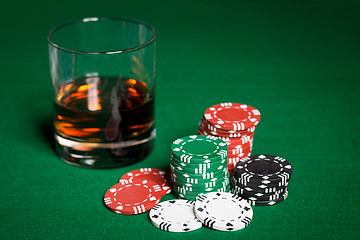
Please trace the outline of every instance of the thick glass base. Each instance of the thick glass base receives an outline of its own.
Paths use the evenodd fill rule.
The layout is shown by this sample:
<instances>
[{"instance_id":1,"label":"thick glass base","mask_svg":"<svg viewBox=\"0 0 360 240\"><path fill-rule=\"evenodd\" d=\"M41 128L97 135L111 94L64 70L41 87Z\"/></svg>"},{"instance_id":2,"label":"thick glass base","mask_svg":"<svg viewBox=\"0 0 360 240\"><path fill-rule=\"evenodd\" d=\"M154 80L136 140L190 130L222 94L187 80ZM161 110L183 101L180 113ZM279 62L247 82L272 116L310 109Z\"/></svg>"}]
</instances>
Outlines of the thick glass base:
<instances>
[{"instance_id":1,"label":"thick glass base","mask_svg":"<svg viewBox=\"0 0 360 240\"><path fill-rule=\"evenodd\" d=\"M129 165L142 160L150 154L154 147L154 139L156 134L154 129L148 137L144 139L124 141L116 143L97 143L79 142L62 137L55 133L55 143L56 151L60 158L62 160L69 164L89 168L114 168Z\"/></svg>"}]
</instances>

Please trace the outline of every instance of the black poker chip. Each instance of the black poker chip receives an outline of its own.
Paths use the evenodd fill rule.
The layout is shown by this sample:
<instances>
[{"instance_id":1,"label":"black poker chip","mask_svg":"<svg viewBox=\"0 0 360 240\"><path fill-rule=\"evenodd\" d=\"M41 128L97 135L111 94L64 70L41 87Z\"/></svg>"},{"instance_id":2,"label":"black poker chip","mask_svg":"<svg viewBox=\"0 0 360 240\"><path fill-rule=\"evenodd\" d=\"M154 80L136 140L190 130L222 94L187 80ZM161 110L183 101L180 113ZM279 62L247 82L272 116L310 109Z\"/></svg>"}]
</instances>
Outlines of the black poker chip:
<instances>
[{"instance_id":1,"label":"black poker chip","mask_svg":"<svg viewBox=\"0 0 360 240\"><path fill-rule=\"evenodd\" d=\"M280 182L288 182L291 176L292 172L292 167L290 163L283 158L275 156L265 155L253 155L255 156L246 157L242 159L236 164L235 169L235 174L242 180L249 183L260 183L273 182L271 183Z\"/></svg>"},{"instance_id":2,"label":"black poker chip","mask_svg":"<svg viewBox=\"0 0 360 240\"><path fill-rule=\"evenodd\" d=\"M237 162L234 172L230 180L230 188L232 193L238 196L248 200L251 205L262 206L274 205L286 199L288 195L288 186L290 178L292 174L292 166L288 161L280 157L268 155L253 155L255 156L246 157Z\"/></svg>"}]
</instances>

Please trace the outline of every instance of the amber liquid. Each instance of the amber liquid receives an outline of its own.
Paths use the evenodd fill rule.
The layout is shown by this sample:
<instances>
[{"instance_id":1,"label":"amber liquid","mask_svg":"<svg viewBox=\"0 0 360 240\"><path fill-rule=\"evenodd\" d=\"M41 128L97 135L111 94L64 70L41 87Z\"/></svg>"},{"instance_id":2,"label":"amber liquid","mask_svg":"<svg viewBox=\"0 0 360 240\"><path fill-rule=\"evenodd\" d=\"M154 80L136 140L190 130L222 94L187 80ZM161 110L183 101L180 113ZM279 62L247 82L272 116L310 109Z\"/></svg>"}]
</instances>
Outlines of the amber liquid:
<instances>
[{"instance_id":1,"label":"amber liquid","mask_svg":"<svg viewBox=\"0 0 360 240\"><path fill-rule=\"evenodd\" d=\"M57 94L57 98L54 102L54 121L57 152L63 160L76 165L99 168L114 167L126 165L145 158L151 151L153 147L153 139L155 135L154 120L154 98L153 93L144 82L133 79L129 79L109 77L89 77L75 79L68 82L61 86Z\"/></svg>"}]
</instances>

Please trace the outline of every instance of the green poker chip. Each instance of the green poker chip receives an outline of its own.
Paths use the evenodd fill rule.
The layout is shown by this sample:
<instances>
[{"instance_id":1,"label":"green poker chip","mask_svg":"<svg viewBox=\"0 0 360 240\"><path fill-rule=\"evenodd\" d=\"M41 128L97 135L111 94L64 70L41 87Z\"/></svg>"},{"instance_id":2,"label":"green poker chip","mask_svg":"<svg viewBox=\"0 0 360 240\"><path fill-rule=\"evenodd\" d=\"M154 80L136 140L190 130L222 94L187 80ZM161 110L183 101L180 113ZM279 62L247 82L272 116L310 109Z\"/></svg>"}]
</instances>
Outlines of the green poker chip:
<instances>
[{"instance_id":1,"label":"green poker chip","mask_svg":"<svg viewBox=\"0 0 360 240\"><path fill-rule=\"evenodd\" d=\"M179 165L176 161L171 160L171 164L176 170L185 172L195 174L203 174L207 173L220 171L227 167L227 165L221 164L223 165L214 166L211 168L205 168L202 166L201 166L197 168L193 167L189 167L188 165L184 166Z\"/></svg>"},{"instance_id":2,"label":"green poker chip","mask_svg":"<svg viewBox=\"0 0 360 240\"><path fill-rule=\"evenodd\" d=\"M171 175L172 182L178 182L180 185L182 182L185 187L185 184L202 184L214 182L219 181L224 181L225 175L225 174L222 176L216 177L209 179L201 179L187 178L183 178L176 175L173 172L169 171L171 172L170 177Z\"/></svg>"},{"instance_id":3,"label":"green poker chip","mask_svg":"<svg viewBox=\"0 0 360 240\"><path fill-rule=\"evenodd\" d=\"M185 162L190 163L202 163L209 160L214 161L223 159L227 157L228 149L228 145L222 140L213 136L197 135L187 136L182 138L176 139L173 143L171 147L172 154L178 159Z\"/></svg>"},{"instance_id":4,"label":"green poker chip","mask_svg":"<svg viewBox=\"0 0 360 240\"><path fill-rule=\"evenodd\" d=\"M175 188L178 192L186 194L190 194L196 195L201 193L221 191L225 191L230 189L229 186L225 186L213 188L199 189L186 189L178 186L174 186L174 190Z\"/></svg>"},{"instance_id":5,"label":"green poker chip","mask_svg":"<svg viewBox=\"0 0 360 240\"><path fill-rule=\"evenodd\" d=\"M185 181L187 178L203 180L209 179L208 180L215 178L221 177L225 177L225 176L228 171L228 169L226 168L224 168L221 170L213 172L209 172L200 174L192 173L182 170L177 169L170 164L170 171L180 179L184 179Z\"/></svg>"},{"instance_id":6,"label":"green poker chip","mask_svg":"<svg viewBox=\"0 0 360 240\"><path fill-rule=\"evenodd\" d=\"M192 201L194 201L195 203L197 196L198 195L189 195L180 193L175 190L176 191L173 191L175 195L176 196L181 199L186 199Z\"/></svg>"},{"instance_id":7,"label":"green poker chip","mask_svg":"<svg viewBox=\"0 0 360 240\"><path fill-rule=\"evenodd\" d=\"M174 178L172 179L176 179L176 184L186 187L199 187L206 188L211 187L222 184L224 182L229 182L230 185L231 183L230 178L230 174L228 173L224 176L222 176L218 178L214 178L209 180L199 181L197 180L199 179L189 179L189 178L185 181L176 177L177 176L171 175Z\"/></svg>"},{"instance_id":8,"label":"green poker chip","mask_svg":"<svg viewBox=\"0 0 360 240\"><path fill-rule=\"evenodd\" d=\"M211 192L229 192L230 190L230 188L228 187L223 187L225 188L213 189L206 191L207 190L194 191L189 191L176 188L173 188L173 190L176 195L180 195L180 194L186 197L187 196L195 197L199 195L200 194L205 194Z\"/></svg>"},{"instance_id":9,"label":"green poker chip","mask_svg":"<svg viewBox=\"0 0 360 240\"><path fill-rule=\"evenodd\" d=\"M182 178L177 176L172 173L170 174L171 180L172 182L184 186L188 186L190 187L196 185L200 185L204 184L204 187L207 183L207 186L216 185L222 183L220 182L228 181L229 177L225 174L221 176L216 177L211 179L202 179L186 178Z\"/></svg>"},{"instance_id":10,"label":"green poker chip","mask_svg":"<svg viewBox=\"0 0 360 240\"><path fill-rule=\"evenodd\" d=\"M211 191L223 188L230 187L230 184L228 180L224 180L226 181L216 182L213 183L215 184L194 184L190 186L188 185L183 185L180 183L173 183L173 187L179 189L187 191L196 191L194 192L201 191Z\"/></svg>"},{"instance_id":11,"label":"green poker chip","mask_svg":"<svg viewBox=\"0 0 360 240\"><path fill-rule=\"evenodd\" d=\"M182 157L181 159L176 155L172 152L171 151L171 156L174 160L175 159L180 162L190 164L206 164L210 163L211 164L215 164L221 162L225 159L227 160L228 158L228 153L224 153L223 157L224 156L225 156L224 158L218 157L214 159L200 159L194 158L191 156L185 155L187 154L182 155Z\"/></svg>"},{"instance_id":12,"label":"green poker chip","mask_svg":"<svg viewBox=\"0 0 360 240\"><path fill-rule=\"evenodd\" d=\"M227 158L222 159L215 161L210 161L206 163L187 163L176 158L176 156L172 155L170 161L182 167L189 168L207 169L210 170L210 169L214 170L220 166L223 166L226 162L227 164Z\"/></svg>"}]
</instances>

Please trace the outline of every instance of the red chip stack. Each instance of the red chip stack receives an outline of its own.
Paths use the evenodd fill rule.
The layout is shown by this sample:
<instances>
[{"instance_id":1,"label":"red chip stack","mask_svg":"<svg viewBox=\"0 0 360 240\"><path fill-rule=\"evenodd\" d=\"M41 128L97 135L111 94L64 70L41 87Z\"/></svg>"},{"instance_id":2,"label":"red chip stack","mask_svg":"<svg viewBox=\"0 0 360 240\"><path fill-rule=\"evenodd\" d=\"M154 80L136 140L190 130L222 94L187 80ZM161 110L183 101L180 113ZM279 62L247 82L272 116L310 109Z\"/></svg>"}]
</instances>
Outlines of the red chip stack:
<instances>
[{"instance_id":1,"label":"red chip stack","mask_svg":"<svg viewBox=\"0 0 360 240\"><path fill-rule=\"evenodd\" d=\"M260 112L255 108L245 104L235 103L222 103L210 107L206 110L199 124L199 134L204 135L211 135L220 138L226 142L229 146L228 155L228 169L231 175L235 168L236 163L242 158L250 156L252 151L254 131L260 120Z\"/></svg>"}]
</instances>

